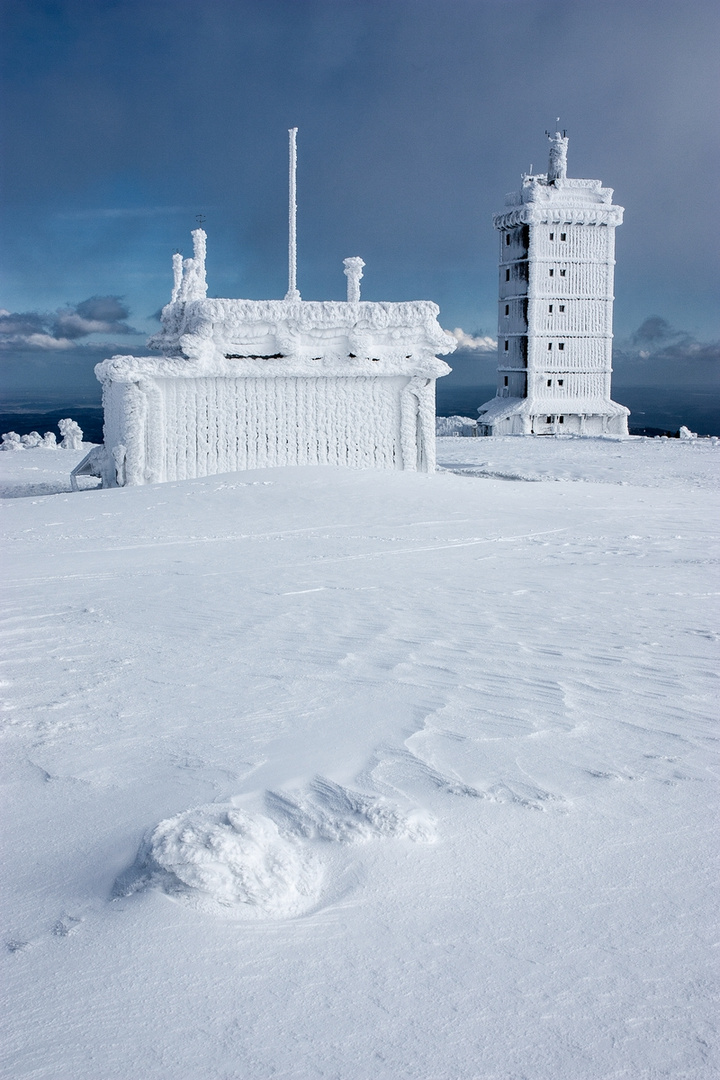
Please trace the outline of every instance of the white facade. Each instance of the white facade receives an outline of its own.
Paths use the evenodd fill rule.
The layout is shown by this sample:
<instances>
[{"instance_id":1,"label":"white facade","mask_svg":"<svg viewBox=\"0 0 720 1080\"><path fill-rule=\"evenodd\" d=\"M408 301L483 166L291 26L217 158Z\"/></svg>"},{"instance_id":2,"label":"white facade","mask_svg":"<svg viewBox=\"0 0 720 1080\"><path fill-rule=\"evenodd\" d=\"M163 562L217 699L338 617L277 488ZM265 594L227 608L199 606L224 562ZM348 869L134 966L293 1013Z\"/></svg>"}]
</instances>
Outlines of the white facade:
<instances>
[{"instance_id":1,"label":"white facade","mask_svg":"<svg viewBox=\"0 0 720 1080\"><path fill-rule=\"evenodd\" d=\"M206 298L205 233L200 228L193 233L195 251L193 259L174 258L174 287L171 302L162 311L162 331L148 342L163 356L116 356L95 367L103 386L104 450L79 466L78 473L102 474L104 485L137 485L211 475L231 471L287 465L333 465L433 471L435 462L435 379L451 370L436 354L452 353L457 342L437 324L438 307L431 302L373 303L359 301L362 259L346 259L348 302L307 302L290 293L284 300L260 301Z\"/></svg>"},{"instance_id":2,"label":"white facade","mask_svg":"<svg viewBox=\"0 0 720 1080\"><path fill-rule=\"evenodd\" d=\"M613 191L596 180L566 178L567 138L558 132L551 140L548 174L524 175L521 190L505 197L506 210L493 218L500 235L498 351L498 385L496 397L479 408L479 434L627 434L628 409L611 401L613 280L614 276L614 229L622 222L623 208L612 203Z\"/></svg>"}]
</instances>

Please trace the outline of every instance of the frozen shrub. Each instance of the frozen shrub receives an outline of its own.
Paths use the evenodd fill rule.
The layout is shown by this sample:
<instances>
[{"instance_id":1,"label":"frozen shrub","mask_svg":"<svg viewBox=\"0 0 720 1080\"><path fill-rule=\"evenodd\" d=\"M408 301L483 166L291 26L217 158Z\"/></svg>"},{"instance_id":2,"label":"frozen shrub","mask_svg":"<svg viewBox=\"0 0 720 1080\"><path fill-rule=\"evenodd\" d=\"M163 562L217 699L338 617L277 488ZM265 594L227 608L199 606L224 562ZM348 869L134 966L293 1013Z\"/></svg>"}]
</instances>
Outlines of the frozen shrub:
<instances>
[{"instance_id":1,"label":"frozen shrub","mask_svg":"<svg viewBox=\"0 0 720 1080\"><path fill-rule=\"evenodd\" d=\"M77 450L82 449L82 441L83 433L79 425L72 419L67 418L59 420L58 425L62 438L60 445L62 449Z\"/></svg>"},{"instance_id":2,"label":"frozen shrub","mask_svg":"<svg viewBox=\"0 0 720 1080\"><path fill-rule=\"evenodd\" d=\"M9 451L15 451L22 450L23 446L20 437L17 433L11 431L2 435L2 450Z\"/></svg>"},{"instance_id":3,"label":"frozen shrub","mask_svg":"<svg viewBox=\"0 0 720 1080\"><path fill-rule=\"evenodd\" d=\"M52 449L57 449L57 441L54 432L49 431L44 434L41 445L43 448Z\"/></svg>"},{"instance_id":4,"label":"frozen shrub","mask_svg":"<svg viewBox=\"0 0 720 1080\"><path fill-rule=\"evenodd\" d=\"M33 431L28 434L21 436L21 442L25 448L34 448L40 446L42 442L42 438L37 431Z\"/></svg>"}]
</instances>

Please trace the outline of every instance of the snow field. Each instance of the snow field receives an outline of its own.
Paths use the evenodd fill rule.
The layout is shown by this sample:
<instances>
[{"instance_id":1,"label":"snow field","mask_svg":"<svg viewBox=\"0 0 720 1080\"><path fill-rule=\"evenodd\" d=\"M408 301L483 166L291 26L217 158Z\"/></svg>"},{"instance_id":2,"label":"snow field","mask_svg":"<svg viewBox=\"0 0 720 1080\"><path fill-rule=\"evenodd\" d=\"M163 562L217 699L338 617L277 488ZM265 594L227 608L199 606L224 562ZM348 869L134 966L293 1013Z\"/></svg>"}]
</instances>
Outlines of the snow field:
<instances>
[{"instance_id":1,"label":"snow field","mask_svg":"<svg viewBox=\"0 0 720 1080\"><path fill-rule=\"evenodd\" d=\"M282 468L139 488L7 499L3 506L4 603L0 634L4 704L0 774L9 830L4 881L4 1076L15 1078L239 1077L557 1080L717 1076L717 832L718 448L710 441L509 440L440 439L438 462L462 475ZM71 453L0 454L4 490L32 484L32 457L75 463ZM482 477L482 470L557 481L528 483Z\"/></svg>"}]
</instances>

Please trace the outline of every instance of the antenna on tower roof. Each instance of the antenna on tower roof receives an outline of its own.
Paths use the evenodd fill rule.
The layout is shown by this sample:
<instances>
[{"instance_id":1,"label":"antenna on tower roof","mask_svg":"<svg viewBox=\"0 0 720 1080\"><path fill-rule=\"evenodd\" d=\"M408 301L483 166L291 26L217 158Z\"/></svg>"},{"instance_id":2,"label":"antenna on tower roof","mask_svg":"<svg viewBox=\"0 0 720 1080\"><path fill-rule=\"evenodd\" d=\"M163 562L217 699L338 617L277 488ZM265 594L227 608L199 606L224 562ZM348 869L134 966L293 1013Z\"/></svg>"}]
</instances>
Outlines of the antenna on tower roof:
<instances>
[{"instance_id":1,"label":"antenna on tower roof","mask_svg":"<svg viewBox=\"0 0 720 1080\"><path fill-rule=\"evenodd\" d=\"M297 150L296 139L298 128L289 128L289 221L288 266L288 290L285 300L297 300L301 299L300 293L297 288L296 278L297 272L297 205L296 194Z\"/></svg>"}]
</instances>

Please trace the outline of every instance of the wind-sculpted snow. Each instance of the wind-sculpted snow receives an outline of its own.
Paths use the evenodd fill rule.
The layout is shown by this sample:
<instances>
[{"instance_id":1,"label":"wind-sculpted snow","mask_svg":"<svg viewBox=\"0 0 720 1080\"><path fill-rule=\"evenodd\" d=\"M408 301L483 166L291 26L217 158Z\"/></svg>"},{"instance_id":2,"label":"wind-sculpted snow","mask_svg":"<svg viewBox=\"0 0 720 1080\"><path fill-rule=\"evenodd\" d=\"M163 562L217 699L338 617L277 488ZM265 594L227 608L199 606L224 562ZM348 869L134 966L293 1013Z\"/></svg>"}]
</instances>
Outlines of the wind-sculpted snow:
<instances>
[{"instance_id":1,"label":"wind-sculpted snow","mask_svg":"<svg viewBox=\"0 0 720 1080\"><path fill-rule=\"evenodd\" d=\"M322 883L322 870L312 851L300 846L292 837L281 835L273 821L264 815L250 814L232 806L211 805L194 809L162 822L155 828L139 852L135 873L120 877L115 890L117 895L127 895L141 888L153 887L192 903L196 908L240 915L281 918L300 915L317 901Z\"/></svg>"},{"instance_id":2,"label":"wind-sculpted snow","mask_svg":"<svg viewBox=\"0 0 720 1080\"><path fill-rule=\"evenodd\" d=\"M346 843L362 842L381 837L393 837L428 842L435 838L432 818L418 810L404 810L386 799L349 789L321 777L315 779L307 793L292 794L272 791L268 796L268 805L271 813L291 832L307 838Z\"/></svg>"},{"instance_id":3,"label":"wind-sculpted snow","mask_svg":"<svg viewBox=\"0 0 720 1080\"><path fill-rule=\"evenodd\" d=\"M717 990L718 641L720 440L438 439L441 473L292 467L79 493L61 490L82 451L0 453L0 478L2 505L3 604L0 616L0 788L7 841L4 852L0 1073L15 1080L127 1080L129 1057L142 1079L515 1080L715 1080L720 1073Z\"/></svg>"},{"instance_id":4,"label":"wind-sculpted snow","mask_svg":"<svg viewBox=\"0 0 720 1080\"><path fill-rule=\"evenodd\" d=\"M156 888L201 910L239 917L287 918L301 915L319 903L327 876L327 846L317 841L344 844L394 838L428 842L435 838L431 818L417 809L404 810L385 798L354 791L319 776L305 792L267 792L267 814L252 813L231 804L202 806L161 822L143 843L133 866L119 877L113 891L118 898L149 888Z\"/></svg>"}]
</instances>

